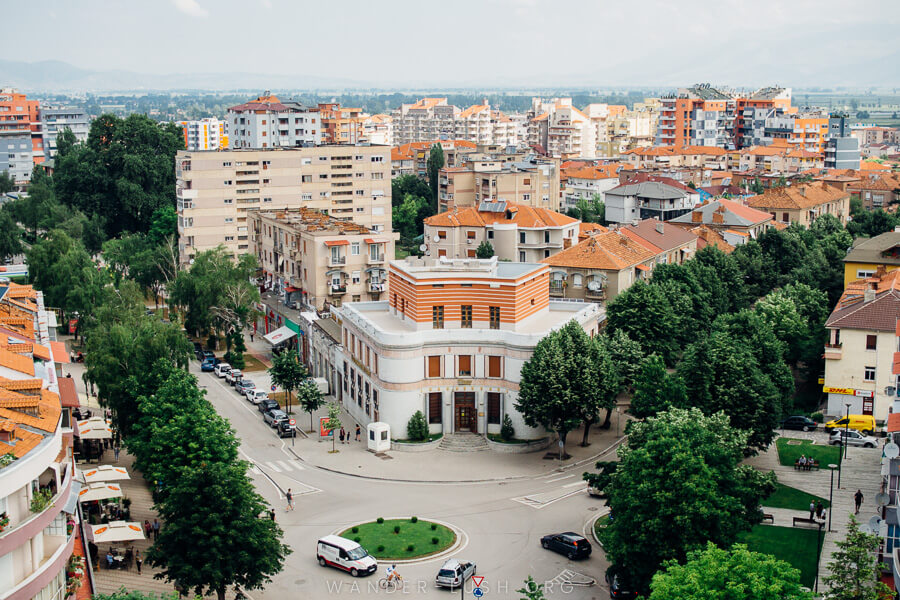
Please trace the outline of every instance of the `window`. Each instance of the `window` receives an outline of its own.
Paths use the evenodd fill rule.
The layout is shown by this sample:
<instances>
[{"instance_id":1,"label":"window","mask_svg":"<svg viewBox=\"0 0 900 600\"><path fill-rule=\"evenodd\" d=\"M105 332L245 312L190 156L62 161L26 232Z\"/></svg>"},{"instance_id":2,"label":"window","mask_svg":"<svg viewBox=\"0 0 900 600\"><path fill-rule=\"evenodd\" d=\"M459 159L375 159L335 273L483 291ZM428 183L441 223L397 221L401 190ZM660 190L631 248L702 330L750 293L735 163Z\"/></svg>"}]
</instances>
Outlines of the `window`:
<instances>
[{"instance_id":1,"label":"window","mask_svg":"<svg viewBox=\"0 0 900 600\"><path fill-rule=\"evenodd\" d=\"M232 165L232 163L230 162L223 162L222 165L224 167L231 167Z\"/></svg>"},{"instance_id":2,"label":"window","mask_svg":"<svg viewBox=\"0 0 900 600\"><path fill-rule=\"evenodd\" d=\"M352 243L351 244L351 255L356 256L360 254L360 243L358 242L354 242Z\"/></svg>"},{"instance_id":3,"label":"window","mask_svg":"<svg viewBox=\"0 0 900 600\"><path fill-rule=\"evenodd\" d=\"M782 216L782 221L786 223L787 223L790 221L788 212L787 214L785 211Z\"/></svg>"},{"instance_id":4,"label":"window","mask_svg":"<svg viewBox=\"0 0 900 600\"><path fill-rule=\"evenodd\" d=\"M444 306L433 306L433 329L442 329L444 324Z\"/></svg>"},{"instance_id":5,"label":"window","mask_svg":"<svg viewBox=\"0 0 900 600\"><path fill-rule=\"evenodd\" d=\"M874 271L868 270L858 270L857 273L857 279L866 279L871 277L874 275Z\"/></svg>"},{"instance_id":6,"label":"window","mask_svg":"<svg viewBox=\"0 0 900 600\"><path fill-rule=\"evenodd\" d=\"M492 230L488 230L487 234L487 238L490 239L494 239L494 231Z\"/></svg>"},{"instance_id":7,"label":"window","mask_svg":"<svg viewBox=\"0 0 900 600\"><path fill-rule=\"evenodd\" d=\"M549 231L545 231L544 234L544 241L545 243L549 243L550 241L550 233Z\"/></svg>"},{"instance_id":8,"label":"window","mask_svg":"<svg viewBox=\"0 0 900 600\"><path fill-rule=\"evenodd\" d=\"M442 392L433 392L428 394L428 422L431 424L440 424L442 421Z\"/></svg>"},{"instance_id":9,"label":"window","mask_svg":"<svg viewBox=\"0 0 900 600\"><path fill-rule=\"evenodd\" d=\"M583 279L581 274L573 274L573 287L581 287Z\"/></svg>"},{"instance_id":10,"label":"window","mask_svg":"<svg viewBox=\"0 0 900 600\"><path fill-rule=\"evenodd\" d=\"M446 257L447 255L447 250L445 249L439 249L438 252L438 257Z\"/></svg>"},{"instance_id":11,"label":"window","mask_svg":"<svg viewBox=\"0 0 900 600\"><path fill-rule=\"evenodd\" d=\"M876 377L876 368L873 366L866 366L864 373L864 380L871 382L875 381Z\"/></svg>"},{"instance_id":12,"label":"window","mask_svg":"<svg viewBox=\"0 0 900 600\"><path fill-rule=\"evenodd\" d=\"M500 356L487 356L487 365L488 377L493 378L498 378L502 377L502 360Z\"/></svg>"},{"instance_id":13,"label":"window","mask_svg":"<svg viewBox=\"0 0 900 600\"><path fill-rule=\"evenodd\" d=\"M473 313L471 305L462 305L461 308L461 328L472 328L472 317Z\"/></svg>"},{"instance_id":14,"label":"window","mask_svg":"<svg viewBox=\"0 0 900 600\"><path fill-rule=\"evenodd\" d=\"M488 424L501 424L501 393L489 392L487 394L487 412Z\"/></svg>"},{"instance_id":15,"label":"window","mask_svg":"<svg viewBox=\"0 0 900 600\"><path fill-rule=\"evenodd\" d=\"M359 284L361 280L361 271L357 270L353 271L352 271L351 277L353 285L354 284Z\"/></svg>"},{"instance_id":16,"label":"window","mask_svg":"<svg viewBox=\"0 0 900 600\"><path fill-rule=\"evenodd\" d=\"M472 375L472 359L471 355L459 355L458 358L458 376L463 377Z\"/></svg>"},{"instance_id":17,"label":"window","mask_svg":"<svg viewBox=\"0 0 900 600\"><path fill-rule=\"evenodd\" d=\"M468 249L467 252L467 258L477 258L476 250L472 249Z\"/></svg>"},{"instance_id":18,"label":"window","mask_svg":"<svg viewBox=\"0 0 900 600\"><path fill-rule=\"evenodd\" d=\"M432 378L436 378L441 377L441 356L427 356L427 366L428 372L427 377Z\"/></svg>"},{"instance_id":19,"label":"window","mask_svg":"<svg viewBox=\"0 0 900 600\"><path fill-rule=\"evenodd\" d=\"M474 240L476 237L476 232L474 231L467 231L467 239L472 240Z\"/></svg>"},{"instance_id":20,"label":"window","mask_svg":"<svg viewBox=\"0 0 900 600\"><path fill-rule=\"evenodd\" d=\"M866 335L866 350L876 350L877 346L877 335Z\"/></svg>"},{"instance_id":21,"label":"window","mask_svg":"<svg viewBox=\"0 0 900 600\"><path fill-rule=\"evenodd\" d=\"M519 237L519 243L523 243L522 244L526 243L526 236L525 232L520 232Z\"/></svg>"},{"instance_id":22,"label":"window","mask_svg":"<svg viewBox=\"0 0 900 600\"><path fill-rule=\"evenodd\" d=\"M224 180L223 184L227 186L232 185L232 180Z\"/></svg>"},{"instance_id":23,"label":"window","mask_svg":"<svg viewBox=\"0 0 900 600\"><path fill-rule=\"evenodd\" d=\"M520 251L519 254L519 262L526 262L526 254L524 251Z\"/></svg>"},{"instance_id":24,"label":"window","mask_svg":"<svg viewBox=\"0 0 900 600\"><path fill-rule=\"evenodd\" d=\"M384 157L382 156L375 156L371 157L371 162L374 162L379 163L384 161Z\"/></svg>"},{"instance_id":25,"label":"window","mask_svg":"<svg viewBox=\"0 0 900 600\"><path fill-rule=\"evenodd\" d=\"M500 329L500 307L496 307L492 306L489 313L490 315L490 329Z\"/></svg>"},{"instance_id":26,"label":"window","mask_svg":"<svg viewBox=\"0 0 900 600\"><path fill-rule=\"evenodd\" d=\"M447 235L446 231L438 231L438 235L439 239L446 239Z\"/></svg>"},{"instance_id":27,"label":"window","mask_svg":"<svg viewBox=\"0 0 900 600\"><path fill-rule=\"evenodd\" d=\"M228 205L229 204L233 204L233 199L225 199L223 200L224 204Z\"/></svg>"},{"instance_id":28,"label":"window","mask_svg":"<svg viewBox=\"0 0 900 600\"><path fill-rule=\"evenodd\" d=\"M302 175L301 180L301 182L306 183L311 183L312 181L312 175Z\"/></svg>"}]
</instances>

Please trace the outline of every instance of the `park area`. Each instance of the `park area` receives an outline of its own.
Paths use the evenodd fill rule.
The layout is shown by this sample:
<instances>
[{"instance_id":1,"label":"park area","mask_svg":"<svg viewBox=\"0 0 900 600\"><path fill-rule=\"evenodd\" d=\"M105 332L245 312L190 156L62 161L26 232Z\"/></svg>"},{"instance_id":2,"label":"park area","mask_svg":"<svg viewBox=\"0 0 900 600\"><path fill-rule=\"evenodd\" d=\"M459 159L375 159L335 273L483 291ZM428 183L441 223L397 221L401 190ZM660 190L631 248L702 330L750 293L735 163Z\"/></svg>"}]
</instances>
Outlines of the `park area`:
<instances>
[{"instance_id":1,"label":"park area","mask_svg":"<svg viewBox=\"0 0 900 600\"><path fill-rule=\"evenodd\" d=\"M380 519L352 527L340 533L341 537L353 540L360 544L376 559L408 560L438 553L452 546L456 540L456 534L446 526L413 517L409 519Z\"/></svg>"},{"instance_id":2,"label":"park area","mask_svg":"<svg viewBox=\"0 0 900 600\"><path fill-rule=\"evenodd\" d=\"M746 544L751 551L769 554L790 564L801 572L801 580L802 584L812 589L814 585L818 551L820 540L816 539L819 534L824 541L825 533L815 529L806 529L765 525L757 525L751 531L739 535L738 543Z\"/></svg>"},{"instance_id":3,"label":"park area","mask_svg":"<svg viewBox=\"0 0 900 600\"><path fill-rule=\"evenodd\" d=\"M816 460L822 468L827 468L827 464L836 464L840 461L841 447L813 443L809 440L780 437L775 441L780 464L786 466L794 466L801 455Z\"/></svg>"}]
</instances>

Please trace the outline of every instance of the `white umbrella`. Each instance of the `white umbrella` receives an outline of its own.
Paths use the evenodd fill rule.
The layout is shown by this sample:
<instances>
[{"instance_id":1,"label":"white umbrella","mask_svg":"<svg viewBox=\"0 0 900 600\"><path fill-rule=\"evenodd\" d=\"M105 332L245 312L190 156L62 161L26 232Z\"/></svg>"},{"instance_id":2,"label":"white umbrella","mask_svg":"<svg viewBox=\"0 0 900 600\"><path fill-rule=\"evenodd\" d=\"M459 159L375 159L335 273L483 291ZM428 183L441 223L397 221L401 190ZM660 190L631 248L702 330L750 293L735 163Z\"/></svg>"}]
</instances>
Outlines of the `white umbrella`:
<instances>
[{"instance_id":1,"label":"white umbrella","mask_svg":"<svg viewBox=\"0 0 900 600\"><path fill-rule=\"evenodd\" d=\"M90 483L79 492L79 502L93 501L97 501L106 499L122 497L123 493L120 486L113 484L101 482Z\"/></svg>"},{"instance_id":2,"label":"white umbrella","mask_svg":"<svg viewBox=\"0 0 900 600\"><path fill-rule=\"evenodd\" d=\"M91 525L91 531L93 540L95 544L101 544L111 542L130 541L146 539L139 522L113 521L107 524L95 525Z\"/></svg>"},{"instance_id":3,"label":"white umbrella","mask_svg":"<svg viewBox=\"0 0 900 600\"><path fill-rule=\"evenodd\" d=\"M91 417L89 419L77 422L78 430L80 439L84 440L95 439L110 439L113 437L111 427L107 421L100 417Z\"/></svg>"},{"instance_id":4,"label":"white umbrella","mask_svg":"<svg viewBox=\"0 0 900 600\"><path fill-rule=\"evenodd\" d=\"M81 471L83 478L86 483L107 482L112 481L127 480L131 478L124 467L118 467L111 465L100 465L85 471Z\"/></svg>"}]
</instances>

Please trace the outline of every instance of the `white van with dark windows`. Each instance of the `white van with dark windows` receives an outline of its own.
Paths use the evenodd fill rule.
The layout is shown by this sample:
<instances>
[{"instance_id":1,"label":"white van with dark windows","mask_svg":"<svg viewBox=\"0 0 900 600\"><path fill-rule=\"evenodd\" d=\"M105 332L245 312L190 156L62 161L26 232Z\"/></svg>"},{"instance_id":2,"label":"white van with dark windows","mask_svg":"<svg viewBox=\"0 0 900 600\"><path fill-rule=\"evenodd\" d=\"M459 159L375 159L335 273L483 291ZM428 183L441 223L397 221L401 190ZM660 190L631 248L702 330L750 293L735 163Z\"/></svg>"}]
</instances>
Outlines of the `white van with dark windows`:
<instances>
[{"instance_id":1,"label":"white van with dark windows","mask_svg":"<svg viewBox=\"0 0 900 600\"><path fill-rule=\"evenodd\" d=\"M351 540L334 535L329 535L318 540L317 547L317 560L321 566L332 566L346 571L355 577L366 574L374 573L377 569L377 561L359 544Z\"/></svg>"}]
</instances>

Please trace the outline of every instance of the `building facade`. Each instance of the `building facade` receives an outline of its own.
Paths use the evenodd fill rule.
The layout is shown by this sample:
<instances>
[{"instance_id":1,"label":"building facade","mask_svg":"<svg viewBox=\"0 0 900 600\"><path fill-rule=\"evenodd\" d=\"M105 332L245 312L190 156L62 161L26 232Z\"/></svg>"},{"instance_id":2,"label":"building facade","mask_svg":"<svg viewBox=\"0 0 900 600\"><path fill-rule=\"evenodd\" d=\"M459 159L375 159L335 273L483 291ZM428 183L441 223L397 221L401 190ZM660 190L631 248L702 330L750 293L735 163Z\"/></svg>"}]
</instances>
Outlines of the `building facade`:
<instances>
[{"instance_id":1,"label":"building facade","mask_svg":"<svg viewBox=\"0 0 900 600\"><path fill-rule=\"evenodd\" d=\"M560 203L560 172L558 160L528 156L524 158L495 155L489 158L471 159L462 166L443 168L439 174L438 205L440 211L446 211L456 207L477 206L486 201L504 201L557 211Z\"/></svg>"},{"instance_id":2,"label":"building facade","mask_svg":"<svg viewBox=\"0 0 900 600\"><path fill-rule=\"evenodd\" d=\"M845 117L831 117L829 121L829 130L825 148L824 168L829 169L860 169L861 163L861 156L859 139L853 136Z\"/></svg>"},{"instance_id":3,"label":"building facade","mask_svg":"<svg viewBox=\"0 0 900 600\"><path fill-rule=\"evenodd\" d=\"M550 332L573 320L594 336L605 313L595 304L550 301L548 292L549 268L545 265L499 262L495 259L410 259L390 262L388 278L391 291L388 301L349 303L335 310L343 336L335 358L340 380L338 399L355 420L364 425L376 421L388 423L392 439L407 439L406 425L416 410L425 414L431 433L484 435L499 432L504 416L510 416L517 439L536 439L548 435L542 429L528 427L515 407L522 365L529 359L537 343Z\"/></svg>"},{"instance_id":4,"label":"building facade","mask_svg":"<svg viewBox=\"0 0 900 600\"><path fill-rule=\"evenodd\" d=\"M624 184L609 190L604 193L605 209L605 218L606 222L628 224L639 220L656 218L662 222L677 218L688 213L699 204L699 193L694 189L689 188L670 178L650 176L645 174L640 174L629 177Z\"/></svg>"},{"instance_id":5,"label":"building facade","mask_svg":"<svg viewBox=\"0 0 900 600\"><path fill-rule=\"evenodd\" d=\"M72 132L77 142L86 142L89 133L91 120L85 111L79 108L67 107L41 106L39 110L40 114L43 143L44 159L48 160L56 156L57 146L57 137L63 130L68 129Z\"/></svg>"},{"instance_id":6,"label":"building facade","mask_svg":"<svg viewBox=\"0 0 900 600\"><path fill-rule=\"evenodd\" d=\"M209 150L223 150L229 148L229 138L227 132L228 121L221 121L215 118L206 118L201 120L189 121L181 121L177 123L182 129L185 143L185 147L188 151Z\"/></svg>"},{"instance_id":7,"label":"building facade","mask_svg":"<svg viewBox=\"0 0 900 600\"><path fill-rule=\"evenodd\" d=\"M0 89L0 171L8 171L17 184L24 185L29 179L34 165L42 163L45 159L39 111L39 101L29 100L26 95L10 88Z\"/></svg>"},{"instance_id":8,"label":"building facade","mask_svg":"<svg viewBox=\"0 0 900 600\"><path fill-rule=\"evenodd\" d=\"M808 227L820 216L830 214L836 217L845 226L850 216L850 194L821 182L813 182L802 184L770 188L760 195L754 196L747 200L747 205L752 208L770 213L774 221L787 224L797 224Z\"/></svg>"},{"instance_id":9,"label":"building facade","mask_svg":"<svg viewBox=\"0 0 900 600\"><path fill-rule=\"evenodd\" d=\"M335 218L365 226L374 232L391 234L391 193L389 148L382 146L318 146L287 149L179 152L176 157L176 196L179 238L179 256L181 264L187 264L196 253L224 245L230 254L251 253L247 215L248 210L307 207L318 210Z\"/></svg>"},{"instance_id":10,"label":"building facade","mask_svg":"<svg viewBox=\"0 0 900 600\"><path fill-rule=\"evenodd\" d=\"M226 118L228 125L229 144L231 149L255 149L301 147L312 146L322 143L323 135L318 108L308 107L293 101L280 101L278 97L267 92L256 99L228 109Z\"/></svg>"}]
</instances>

